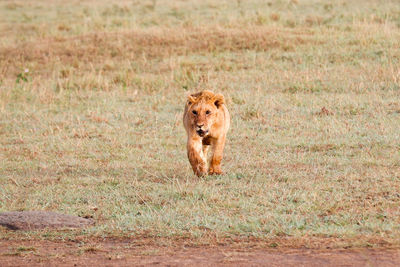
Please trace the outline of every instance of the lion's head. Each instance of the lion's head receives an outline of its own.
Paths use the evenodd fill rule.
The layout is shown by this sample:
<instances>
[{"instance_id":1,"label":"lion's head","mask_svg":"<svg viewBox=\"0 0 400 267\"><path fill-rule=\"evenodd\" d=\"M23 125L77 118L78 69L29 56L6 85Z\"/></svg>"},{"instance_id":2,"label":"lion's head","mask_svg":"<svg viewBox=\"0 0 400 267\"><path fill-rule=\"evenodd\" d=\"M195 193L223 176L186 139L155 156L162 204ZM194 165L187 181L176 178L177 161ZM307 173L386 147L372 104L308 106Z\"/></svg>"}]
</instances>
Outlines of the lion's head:
<instances>
[{"instance_id":1,"label":"lion's head","mask_svg":"<svg viewBox=\"0 0 400 267\"><path fill-rule=\"evenodd\" d=\"M217 118L219 112L221 112L220 108L224 103L224 99L223 95L219 94L215 94L210 91L206 90L198 93L189 95L187 101L185 110L189 124L191 129L195 130L197 134L201 137L208 135Z\"/></svg>"}]
</instances>

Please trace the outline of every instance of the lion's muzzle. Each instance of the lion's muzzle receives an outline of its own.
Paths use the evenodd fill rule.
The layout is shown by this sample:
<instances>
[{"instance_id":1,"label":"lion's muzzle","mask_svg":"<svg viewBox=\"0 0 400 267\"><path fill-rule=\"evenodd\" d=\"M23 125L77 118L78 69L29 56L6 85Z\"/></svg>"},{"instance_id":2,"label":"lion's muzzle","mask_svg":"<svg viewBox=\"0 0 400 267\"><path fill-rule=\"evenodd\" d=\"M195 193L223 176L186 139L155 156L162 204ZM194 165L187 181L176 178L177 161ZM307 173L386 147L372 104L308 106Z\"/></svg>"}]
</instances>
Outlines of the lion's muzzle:
<instances>
[{"instance_id":1,"label":"lion's muzzle","mask_svg":"<svg viewBox=\"0 0 400 267\"><path fill-rule=\"evenodd\" d=\"M200 137L204 137L208 132L208 130L199 129L195 131L197 132L197 133Z\"/></svg>"}]
</instances>

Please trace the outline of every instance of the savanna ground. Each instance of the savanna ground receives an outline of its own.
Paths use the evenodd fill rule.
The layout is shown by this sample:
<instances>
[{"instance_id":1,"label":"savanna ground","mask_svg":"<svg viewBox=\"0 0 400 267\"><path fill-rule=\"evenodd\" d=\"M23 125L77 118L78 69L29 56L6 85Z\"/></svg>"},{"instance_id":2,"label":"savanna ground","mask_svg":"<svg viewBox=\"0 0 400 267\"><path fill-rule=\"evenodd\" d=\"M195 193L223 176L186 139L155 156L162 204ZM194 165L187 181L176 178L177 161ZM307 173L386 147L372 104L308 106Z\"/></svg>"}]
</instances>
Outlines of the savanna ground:
<instances>
[{"instance_id":1,"label":"savanna ground","mask_svg":"<svg viewBox=\"0 0 400 267\"><path fill-rule=\"evenodd\" d=\"M47 243L62 247L72 241L80 245L75 256L103 250L102 240L131 240L130 244L145 243L145 255L159 255L159 249L177 246L219 246L295 248L399 247L400 240L400 6L398 1L358 0L194 1L136 1L98 1L3 0L0 6L0 211L25 210L50 210L95 219L96 225L83 230L16 232L0 229L2 257L65 257L65 253L39 253ZM185 133L181 121L186 94L201 89L210 89L224 94L233 119L223 164L226 175L200 178L193 175L186 157Z\"/></svg>"}]
</instances>

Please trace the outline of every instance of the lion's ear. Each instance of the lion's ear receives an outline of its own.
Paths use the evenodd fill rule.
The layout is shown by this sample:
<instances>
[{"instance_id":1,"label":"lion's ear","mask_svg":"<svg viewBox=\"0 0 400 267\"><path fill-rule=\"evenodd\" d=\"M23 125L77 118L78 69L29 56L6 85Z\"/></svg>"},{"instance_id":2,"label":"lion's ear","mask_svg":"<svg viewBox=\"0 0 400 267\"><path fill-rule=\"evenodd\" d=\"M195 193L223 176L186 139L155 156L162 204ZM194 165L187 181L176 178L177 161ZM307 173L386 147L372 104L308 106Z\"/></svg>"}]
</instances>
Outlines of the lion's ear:
<instances>
[{"instance_id":1,"label":"lion's ear","mask_svg":"<svg viewBox=\"0 0 400 267\"><path fill-rule=\"evenodd\" d=\"M190 105L195 102L195 98L191 95L188 95L187 100L187 104Z\"/></svg>"},{"instance_id":2,"label":"lion's ear","mask_svg":"<svg viewBox=\"0 0 400 267\"><path fill-rule=\"evenodd\" d=\"M221 94L217 94L213 97L213 101L216 107L219 108L225 103L224 96Z\"/></svg>"}]
</instances>

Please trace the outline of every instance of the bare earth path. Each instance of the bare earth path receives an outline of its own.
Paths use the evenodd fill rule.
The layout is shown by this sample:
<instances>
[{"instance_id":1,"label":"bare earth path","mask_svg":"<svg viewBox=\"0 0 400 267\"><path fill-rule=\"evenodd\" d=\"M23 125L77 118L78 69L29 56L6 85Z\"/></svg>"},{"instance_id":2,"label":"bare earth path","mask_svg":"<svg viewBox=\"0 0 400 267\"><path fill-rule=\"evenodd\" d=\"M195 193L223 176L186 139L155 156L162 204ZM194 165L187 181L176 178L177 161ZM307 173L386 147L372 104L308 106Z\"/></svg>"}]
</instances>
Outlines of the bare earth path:
<instances>
[{"instance_id":1,"label":"bare earth path","mask_svg":"<svg viewBox=\"0 0 400 267\"><path fill-rule=\"evenodd\" d=\"M258 266L262 265L275 266L400 266L400 250L390 249L308 249L250 248L241 248L229 246L195 247L187 247L180 245L165 246L150 244L146 245L127 240L123 241L93 241L89 242L69 241L62 242L46 241L22 241L0 240L0 266L118 266L147 265L175 266L179 265L194 266Z\"/></svg>"}]
</instances>

